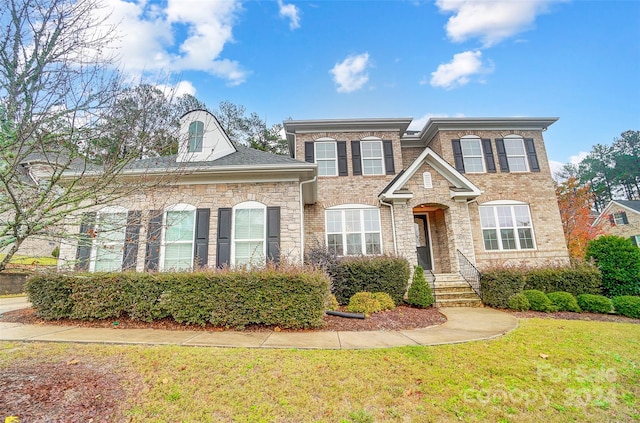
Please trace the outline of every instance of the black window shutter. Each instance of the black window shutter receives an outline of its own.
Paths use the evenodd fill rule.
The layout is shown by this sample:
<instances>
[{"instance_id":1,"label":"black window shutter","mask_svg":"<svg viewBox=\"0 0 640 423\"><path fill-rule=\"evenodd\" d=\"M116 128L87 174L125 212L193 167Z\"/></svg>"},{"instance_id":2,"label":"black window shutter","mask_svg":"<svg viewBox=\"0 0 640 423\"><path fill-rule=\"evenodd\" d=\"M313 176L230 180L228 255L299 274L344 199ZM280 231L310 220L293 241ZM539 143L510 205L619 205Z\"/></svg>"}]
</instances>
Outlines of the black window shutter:
<instances>
[{"instance_id":1,"label":"black window shutter","mask_svg":"<svg viewBox=\"0 0 640 423\"><path fill-rule=\"evenodd\" d=\"M621 211L623 212L620 212L622 219L624 225L625 223L625 225L629 223L628 220L627 215L625 211Z\"/></svg>"},{"instance_id":2,"label":"black window shutter","mask_svg":"<svg viewBox=\"0 0 640 423\"><path fill-rule=\"evenodd\" d=\"M483 150L485 161L486 168L487 172L492 173L496 173L496 167L492 147L490 139L481 139Z\"/></svg>"},{"instance_id":3,"label":"black window shutter","mask_svg":"<svg viewBox=\"0 0 640 423\"><path fill-rule=\"evenodd\" d=\"M495 141L496 145L496 149L501 172L510 172L505 148L503 139L496 139Z\"/></svg>"},{"instance_id":4,"label":"black window shutter","mask_svg":"<svg viewBox=\"0 0 640 423\"><path fill-rule=\"evenodd\" d=\"M125 270L136 270L137 258L139 243L139 235L141 219L141 211L129 211L127 217L127 224L125 232L125 238L122 269Z\"/></svg>"},{"instance_id":5,"label":"black window shutter","mask_svg":"<svg viewBox=\"0 0 640 423\"><path fill-rule=\"evenodd\" d=\"M279 264L280 254L280 207L267 207L267 245L266 250L267 256L267 260L271 261L276 264Z\"/></svg>"},{"instance_id":6,"label":"black window shutter","mask_svg":"<svg viewBox=\"0 0 640 423\"><path fill-rule=\"evenodd\" d=\"M613 214L609 214L608 217L609 215L609 220L612 226L615 226L615 219Z\"/></svg>"},{"instance_id":7,"label":"black window shutter","mask_svg":"<svg viewBox=\"0 0 640 423\"><path fill-rule=\"evenodd\" d=\"M361 151L360 146L360 141L351 141L352 163L353 171L353 175L362 175Z\"/></svg>"},{"instance_id":8,"label":"black window shutter","mask_svg":"<svg viewBox=\"0 0 640 423\"><path fill-rule=\"evenodd\" d=\"M392 140L383 140L383 148L385 164L386 174L391 175L395 174L394 158L393 153L393 149Z\"/></svg>"},{"instance_id":9,"label":"black window shutter","mask_svg":"<svg viewBox=\"0 0 640 423\"><path fill-rule=\"evenodd\" d=\"M218 208L217 240L216 266L220 268L230 265L231 243L231 232L232 212L232 208Z\"/></svg>"},{"instance_id":10,"label":"black window shutter","mask_svg":"<svg viewBox=\"0 0 640 423\"><path fill-rule=\"evenodd\" d=\"M337 141L337 145L338 167L338 172L339 176L348 176L347 164L347 160L346 141Z\"/></svg>"},{"instance_id":11,"label":"black window shutter","mask_svg":"<svg viewBox=\"0 0 640 423\"><path fill-rule=\"evenodd\" d=\"M630 238L632 243L634 246L638 246L638 240L637 242L636 236L631 236Z\"/></svg>"},{"instance_id":12,"label":"black window shutter","mask_svg":"<svg viewBox=\"0 0 640 423\"><path fill-rule=\"evenodd\" d=\"M83 214L81 220L78 243L76 254L76 270L81 271L88 271L92 246L94 228L96 217L96 212L88 212Z\"/></svg>"},{"instance_id":13,"label":"black window shutter","mask_svg":"<svg viewBox=\"0 0 640 423\"><path fill-rule=\"evenodd\" d=\"M161 239L163 216L163 212L160 210L151 210L149 213L149 221L147 229L147 239L145 259L145 271L159 271L159 262Z\"/></svg>"},{"instance_id":14,"label":"black window shutter","mask_svg":"<svg viewBox=\"0 0 640 423\"><path fill-rule=\"evenodd\" d=\"M312 142L305 142L305 161L310 163L314 163L315 162L314 155L314 143Z\"/></svg>"},{"instance_id":15,"label":"black window shutter","mask_svg":"<svg viewBox=\"0 0 640 423\"><path fill-rule=\"evenodd\" d=\"M531 172L540 172L540 168L535 148L534 140L531 138L524 138L525 148L526 148L528 160Z\"/></svg>"},{"instance_id":16,"label":"black window shutter","mask_svg":"<svg viewBox=\"0 0 640 423\"><path fill-rule=\"evenodd\" d=\"M452 145L454 160L454 164L457 171L461 173L465 173L464 163L463 159L463 155L461 147L460 139L452 139Z\"/></svg>"},{"instance_id":17,"label":"black window shutter","mask_svg":"<svg viewBox=\"0 0 640 423\"><path fill-rule=\"evenodd\" d=\"M198 208L196 212L196 226L194 244L195 242L194 259L194 268L200 268L206 266L208 263L208 252L209 234L210 212L210 208Z\"/></svg>"}]
</instances>

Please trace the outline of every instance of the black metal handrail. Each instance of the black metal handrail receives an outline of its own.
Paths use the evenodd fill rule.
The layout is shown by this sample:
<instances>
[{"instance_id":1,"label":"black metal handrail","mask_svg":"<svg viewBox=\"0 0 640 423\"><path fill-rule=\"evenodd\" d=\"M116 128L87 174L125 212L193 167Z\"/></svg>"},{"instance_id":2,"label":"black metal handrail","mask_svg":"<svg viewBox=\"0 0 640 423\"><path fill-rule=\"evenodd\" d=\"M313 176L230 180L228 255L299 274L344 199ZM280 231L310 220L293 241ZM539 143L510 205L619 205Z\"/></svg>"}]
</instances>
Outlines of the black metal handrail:
<instances>
[{"instance_id":1,"label":"black metal handrail","mask_svg":"<svg viewBox=\"0 0 640 423\"><path fill-rule=\"evenodd\" d=\"M481 273L466 257L460 250L457 250L458 255L459 269L459 273L463 278L471 287L476 293L481 300L482 298L481 285L480 283Z\"/></svg>"},{"instance_id":2,"label":"black metal handrail","mask_svg":"<svg viewBox=\"0 0 640 423\"><path fill-rule=\"evenodd\" d=\"M434 305L437 304L437 300L436 293L435 285L436 277L434 273L429 269L425 269L425 277L427 278L430 285L434 301Z\"/></svg>"}]
</instances>

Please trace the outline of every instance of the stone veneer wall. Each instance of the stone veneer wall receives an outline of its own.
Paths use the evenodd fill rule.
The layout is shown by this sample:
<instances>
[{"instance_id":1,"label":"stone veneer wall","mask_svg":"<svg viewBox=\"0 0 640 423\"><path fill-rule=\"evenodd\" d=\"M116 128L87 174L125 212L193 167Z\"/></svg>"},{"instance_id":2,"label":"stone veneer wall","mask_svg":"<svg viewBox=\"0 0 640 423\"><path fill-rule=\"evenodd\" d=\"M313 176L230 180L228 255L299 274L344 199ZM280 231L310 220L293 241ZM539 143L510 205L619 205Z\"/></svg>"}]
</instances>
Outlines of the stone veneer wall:
<instances>
[{"instance_id":1,"label":"stone veneer wall","mask_svg":"<svg viewBox=\"0 0 640 423\"><path fill-rule=\"evenodd\" d=\"M208 265L215 268L216 262L218 208L231 207L246 201L256 201L269 206L279 206L281 210L281 231L280 238L281 260L287 260L295 263L300 261L300 212L299 183L292 181L275 183L231 183L178 185L147 193L142 193L112 205L120 205L130 210L141 210L143 219L140 231L140 240L137 258L137 271L144 271L148 210L160 210L179 203L187 204L200 208L211 208L209 232ZM71 266L75 260L77 243L62 243L59 267ZM79 230L77 223L72 229L72 233Z\"/></svg>"},{"instance_id":2,"label":"stone veneer wall","mask_svg":"<svg viewBox=\"0 0 640 423\"><path fill-rule=\"evenodd\" d=\"M598 225L602 232L608 235L614 235L626 238L630 238L631 236L640 235L640 213L631 211L614 203L607 209L607 215L603 216ZM625 225L616 225L611 223L608 215L617 213L623 211L626 213L627 219L629 223Z\"/></svg>"}]
</instances>

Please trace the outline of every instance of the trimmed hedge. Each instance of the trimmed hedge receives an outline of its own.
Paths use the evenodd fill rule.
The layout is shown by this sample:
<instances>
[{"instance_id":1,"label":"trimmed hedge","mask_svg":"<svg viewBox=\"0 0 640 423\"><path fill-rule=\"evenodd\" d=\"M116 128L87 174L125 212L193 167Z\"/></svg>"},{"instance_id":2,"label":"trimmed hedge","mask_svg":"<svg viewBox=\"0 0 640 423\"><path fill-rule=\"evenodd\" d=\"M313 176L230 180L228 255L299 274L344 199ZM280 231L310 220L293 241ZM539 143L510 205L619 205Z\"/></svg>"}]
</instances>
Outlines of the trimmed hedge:
<instances>
[{"instance_id":1,"label":"trimmed hedge","mask_svg":"<svg viewBox=\"0 0 640 423\"><path fill-rule=\"evenodd\" d=\"M633 245L629 238L623 238L618 236L610 235L599 237L588 242L585 256L587 260L593 260L602 273L603 285L603 294L608 297L640 295L640 249Z\"/></svg>"},{"instance_id":2,"label":"trimmed hedge","mask_svg":"<svg viewBox=\"0 0 640 423\"><path fill-rule=\"evenodd\" d=\"M331 279L331 291L336 297L339 303L343 305L347 304L352 296L359 292L384 292L390 295L396 305L402 301L407 289L410 272L409 264L406 259L392 256L376 256L370 257L360 256L339 259L327 265L326 270Z\"/></svg>"},{"instance_id":3,"label":"trimmed hedge","mask_svg":"<svg viewBox=\"0 0 640 423\"><path fill-rule=\"evenodd\" d=\"M524 289L525 281L524 273L520 271L511 269L495 269L482 272L481 277L481 285L482 299L484 304L500 308L509 308L509 299L514 295L520 293Z\"/></svg>"},{"instance_id":4,"label":"trimmed hedge","mask_svg":"<svg viewBox=\"0 0 640 423\"><path fill-rule=\"evenodd\" d=\"M624 316L634 318L640 318L640 296L618 296L613 298L612 301L615 312Z\"/></svg>"},{"instance_id":5,"label":"trimmed hedge","mask_svg":"<svg viewBox=\"0 0 640 423\"><path fill-rule=\"evenodd\" d=\"M366 292L360 292L352 296L346 309L347 311L355 313L363 313L368 316L369 314L387 310L391 310L395 308L395 304L391 298L387 293L379 292L374 293Z\"/></svg>"},{"instance_id":6,"label":"trimmed hedge","mask_svg":"<svg viewBox=\"0 0 640 423\"><path fill-rule=\"evenodd\" d=\"M251 324L274 325L289 328L319 327L324 322L322 318L329 293L329 281L327 276L319 270L297 269L262 269L262 270L173 273L84 273L71 275L57 274L43 274L34 276L27 281L26 290L35 310L40 317L47 319L71 318L88 320L99 319L116 319L124 316L143 321L150 321L170 317L181 323L204 325L208 323L218 326L241 328Z\"/></svg>"},{"instance_id":7,"label":"trimmed hedge","mask_svg":"<svg viewBox=\"0 0 640 423\"><path fill-rule=\"evenodd\" d=\"M560 311L581 312L581 308L579 306L575 297L569 292L558 291L556 292L552 292L546 295L553 305Z\"/></svg>"},{"instance_id":8,"label":"trimmed hedge","mask_svg":"<svg viewBox=\"0 0 640 423\"><path fill-rule=\"evenodd\" d=\"M552 303L544 292L537 290L525 290L521 293L523 293L529 302L531 310L536 311L548 312L548 311L552 310Z\"/></svg>"},{"instance_id":9,"label":"trimmed hedge","mask_svg":"<svg viewBox=\"0 0 640 423\"><path fill-rule=\"evenodd\" d=\"M613 305L611 300L606 297L601 295L587 294L582 294L577 297L577 302L580 308L585 312L601 313L602 314L610 313L613 309Z\"/></svg>"},{"instance_id":10,"label":"trimmed hedge","mask_svg":"<svg viewBox=\"0 0 640 423\"><path fill-rule=\"evenodd\" d=\"M518 311L527 311L531 309L530 304L526 296L522 293L517 293L510 297L508 303L510 309Z\"/></svg>"}]
</instances>

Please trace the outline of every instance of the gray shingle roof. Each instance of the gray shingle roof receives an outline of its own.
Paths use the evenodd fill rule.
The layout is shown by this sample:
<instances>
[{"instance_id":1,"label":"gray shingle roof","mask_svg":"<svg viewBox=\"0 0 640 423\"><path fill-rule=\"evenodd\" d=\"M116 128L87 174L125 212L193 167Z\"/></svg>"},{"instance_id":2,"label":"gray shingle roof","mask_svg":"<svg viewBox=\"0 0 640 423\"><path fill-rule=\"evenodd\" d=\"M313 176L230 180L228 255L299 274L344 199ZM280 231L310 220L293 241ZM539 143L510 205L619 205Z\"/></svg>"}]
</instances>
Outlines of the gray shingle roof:
<instances>
[{"instance_id":1,"label":"gray shingle roof","mask_svg":"<svg viewBox=\"0 0 640 423\"><path fill-rule=\"evenodd\" d=\"M633 201L625 200L613 200L616 202L624 206L634 210L640 213L640 200Z\"/></svg>"}]
</instances>

